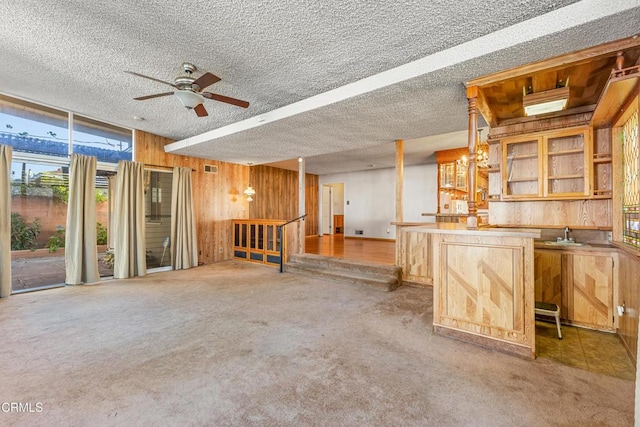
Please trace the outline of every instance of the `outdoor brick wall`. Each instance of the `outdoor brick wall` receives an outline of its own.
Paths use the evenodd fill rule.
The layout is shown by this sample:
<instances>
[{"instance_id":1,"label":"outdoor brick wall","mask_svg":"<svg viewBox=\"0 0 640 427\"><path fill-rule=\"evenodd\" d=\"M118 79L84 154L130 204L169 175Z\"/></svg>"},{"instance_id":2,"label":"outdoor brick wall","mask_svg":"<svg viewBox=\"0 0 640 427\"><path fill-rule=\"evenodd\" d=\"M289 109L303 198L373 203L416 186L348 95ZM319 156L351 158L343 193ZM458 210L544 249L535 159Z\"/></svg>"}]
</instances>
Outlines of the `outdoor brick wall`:
<instances>
[{"instance_id":1,"label":"outdoor brick wall","mask_svg":"<svg viewBox=\"0 0 640 427\"><path fill-rule=\"evenodd\" d=\"M51 197L13 195L12 200L11 211L19 214L29 223L38 218L40 225L40 233L37 240L39 247L43 247L51 235L55 233L58 226L66 228L67 204ZM96 210L96 220L107 227L108 223L108 201L97 203Z\"/></svg>"}]
</instances>

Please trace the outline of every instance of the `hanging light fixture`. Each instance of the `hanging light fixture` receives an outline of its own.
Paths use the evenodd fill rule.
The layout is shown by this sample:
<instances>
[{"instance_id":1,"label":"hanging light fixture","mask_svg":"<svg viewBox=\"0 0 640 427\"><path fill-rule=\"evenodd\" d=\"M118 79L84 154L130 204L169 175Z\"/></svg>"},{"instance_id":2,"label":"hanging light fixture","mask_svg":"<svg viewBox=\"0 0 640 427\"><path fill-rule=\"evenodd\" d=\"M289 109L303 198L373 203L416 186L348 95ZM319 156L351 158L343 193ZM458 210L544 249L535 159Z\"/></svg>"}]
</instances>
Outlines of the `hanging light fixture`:
<instances>
[{"instance_id":1,"label":"hanging light fixture","mask_svg":"<svg viewBox=\"0 0 640 427\"><path fill-rule=\"evenodd\" d=\"M488 150L489 152L487 141L482 139L482 133L485 129L478 129L478 149L476 153L476 164L478 168L488 168L489 155ZM468 159L466 155L463 156L455 162L460 167L466 167L468 164Z\"/></svg>"},{"instance_id":2,"label":"hanging light fixture","mask_svg":"<svg viewBox=\"0 0 640 427\"><path fill-rule=\"evenodd\" d=\"M245 196L247 197L247 201L249 202L253 201L253 197L255 196L256 192L250 184L244 191Z\"/></svg>"}]
</instances>

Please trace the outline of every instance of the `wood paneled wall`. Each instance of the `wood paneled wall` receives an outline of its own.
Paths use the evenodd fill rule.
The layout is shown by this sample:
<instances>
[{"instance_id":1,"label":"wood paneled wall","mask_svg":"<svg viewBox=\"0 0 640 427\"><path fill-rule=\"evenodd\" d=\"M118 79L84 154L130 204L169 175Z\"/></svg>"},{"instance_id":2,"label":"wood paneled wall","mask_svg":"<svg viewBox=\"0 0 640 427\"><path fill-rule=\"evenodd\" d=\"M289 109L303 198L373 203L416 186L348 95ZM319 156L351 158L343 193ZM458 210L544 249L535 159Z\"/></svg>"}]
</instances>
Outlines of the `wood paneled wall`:
<instances>
[{"instance_id":1,"label":"wood paneled wall","mask_svg":"<svg viewBox=\"0 0 640 427\"><path fill-rule=\"evenodd\" d=\"M249 167L247 166L165 153L164 146L174 141L169 139L140 131L135 131L135 160L150 165L190 167L195 170L192 174L194 205L198 238L199 261L205 263L216 262L231 259L232 251L232 218L248 218L249 205L242 193L249 182ZM204 173L204 164L216 165L219 169L217 174Z\"/></svg>"},{"instance_id":2,"label":"wood paneled wall","mask_svg":"<svg viewBox=\"0 0 640 427\"><path fill-rule=\"evenodd\" d=\"M612 206L611 199L603 199L599 200L567 200L500 202L493 201L489 202L489 223L493 225L514 225L529 226L538 228L553 227L562 227L566 226L598 229L599 228L610 228L612 224Z\"/></svg>"},{"instance_id":3,"label":"wood paneled wall","mask_svg":"<svg viewBox=\"0 0 640 427\"><path fill-rule=\"evenodd\" d=\"M253 201L249 204L249 219L274 219L289 220L298 217L298 172L266 166L257 165L250 168L249 181L257 193ZM318 235L319 195L319 180L318 175L306 174L305 204L307 216L305 222L306 235Z\"/></svg>"},{"instance_id":4,"label":"wood paneled wall","mask_svg":"<svg viewBox=\"0 0 640 427\"><path fill-rule=\"evenodd\" d=\"M618 332L631 355L637 360L638 332L638 327L640 308L640 288L639 284L640 270L640 255L634 255L624 250L619 251L618 281L619 285L618 290L618 301L613 305L625 305L626 311L624 315L618 318Z\"/></svg>"}]
</instances>

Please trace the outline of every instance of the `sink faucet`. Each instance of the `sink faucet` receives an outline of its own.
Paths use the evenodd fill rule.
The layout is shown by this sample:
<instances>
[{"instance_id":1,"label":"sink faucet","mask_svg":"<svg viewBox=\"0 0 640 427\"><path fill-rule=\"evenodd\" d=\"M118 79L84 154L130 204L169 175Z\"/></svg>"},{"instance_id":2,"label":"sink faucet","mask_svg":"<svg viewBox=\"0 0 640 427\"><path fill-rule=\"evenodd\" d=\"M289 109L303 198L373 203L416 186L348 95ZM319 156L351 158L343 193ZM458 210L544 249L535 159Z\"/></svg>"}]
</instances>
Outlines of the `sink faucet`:
<instances>
[{"instance_id":1,"label":"sink faucet","mask_svg":"<svg viewBox=\"0 0 640 427\"><path fill-rule=\"evenodd\" d=\"M568 235L569 231L570 231L568 226L567 225L564 229L564 241L568 241L569 240Z\"/></svg>"}]
</instances>

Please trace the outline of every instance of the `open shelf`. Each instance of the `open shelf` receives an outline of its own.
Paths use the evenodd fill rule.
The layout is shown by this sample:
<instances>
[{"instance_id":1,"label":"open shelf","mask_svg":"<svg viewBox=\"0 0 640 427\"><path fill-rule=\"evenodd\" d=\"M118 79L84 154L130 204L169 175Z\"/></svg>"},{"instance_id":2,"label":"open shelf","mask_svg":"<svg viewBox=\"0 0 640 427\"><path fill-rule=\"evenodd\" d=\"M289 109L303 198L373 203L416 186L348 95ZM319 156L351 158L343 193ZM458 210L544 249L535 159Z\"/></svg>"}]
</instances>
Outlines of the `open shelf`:
<instances>
[{"instance_id":1,"label":"open shelf","mask_svg":"<svg viewBox=\"0 0 640 427\"><path fill-rule=\"evenodd\" d=\"M565 150L551 151L547 154L550 156L565 155L573 154L577 154L580 153L580 154L584 153L584 149L582 148L578 148L580 149L571 149Z\"/></svg>"},{"instance_id":2,"label":"open shelf","mask_svg":"<svg viewBox=\"0 0 640 427\"><path fill-rule=\"evenodd\" d=\"M508 156L507 159L508 161L513 160L529 159L538 157L538 154L536 153L534 154L530 154L514 155Z\"/></svg>"},{"instance_id":3,"label":"open shelf","mask_svg":"<svg viewBox=\"0 0 640 427\"><path fill-rule=\"evenodd\" d=\"M584 178L584 175L582 174L574 174L570 175L561 175L549 176L548 179L550 180L569 179L576 179L580 178L580 179Z\"/></svg>"},{"instance_id":4,"label":"open shelf","mask_svg":"<svg viewBox=\"0 0 640 427\"><path fill-rule=\"evenodd\" d=\"M612 158L610 154L606 154L608 155L594 155L593 162L594 163L607 163L612 161ZM596 156L600 156L601 157L596 157Z\"/></svg>"},{"instance_id":5,"label":"open shelf","mask_svg":"<svg viewBox=\"0 0 640 427\"><path fill-rule=\"evenodd\" d=\"M507 181L508 183L519 182L531 182L538 181L538 180L537 176L536 178L518 178L508 179Z\"/></svg>"}]
</instances>

